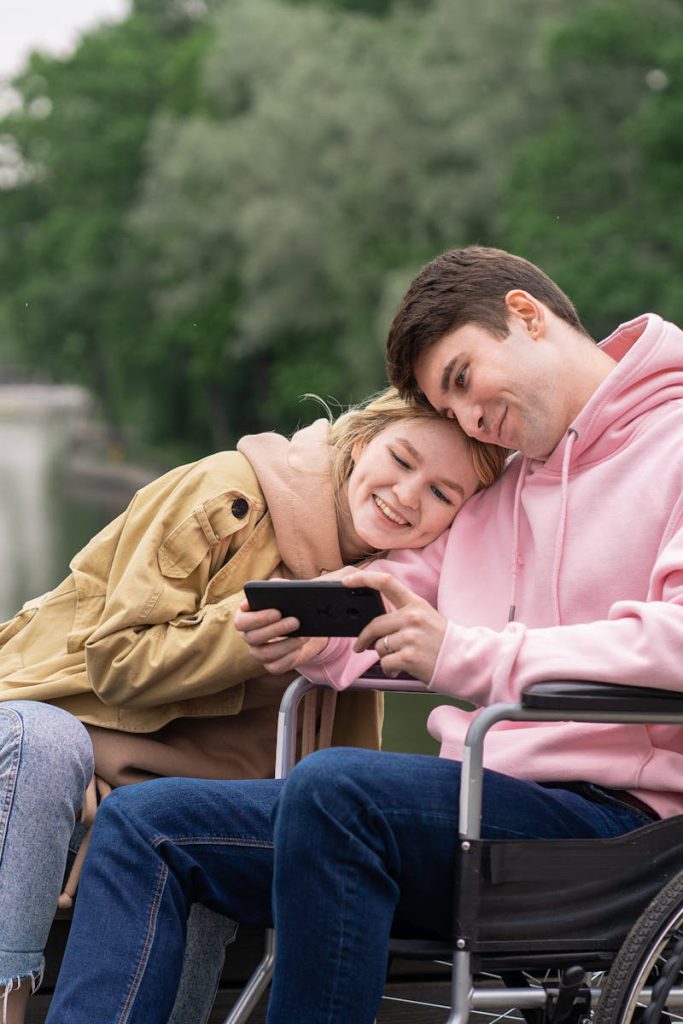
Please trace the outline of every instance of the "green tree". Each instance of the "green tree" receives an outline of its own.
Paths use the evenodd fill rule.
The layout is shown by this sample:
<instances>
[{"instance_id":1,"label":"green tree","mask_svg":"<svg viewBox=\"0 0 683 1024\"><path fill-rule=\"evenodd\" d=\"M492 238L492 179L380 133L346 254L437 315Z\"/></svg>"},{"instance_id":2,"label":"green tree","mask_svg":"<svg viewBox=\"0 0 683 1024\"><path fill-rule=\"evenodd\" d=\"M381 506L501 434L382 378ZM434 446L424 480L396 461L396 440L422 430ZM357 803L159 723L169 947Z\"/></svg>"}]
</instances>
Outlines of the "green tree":
<instances>
[{"instance_id":1,"label":"green tree","mask_svg":"<svg viewBox=\"0 0 683 1024\"><path fill-rule=\"evenodd\" d=\"M232 0L216 12L213 43L204 66L205 112L187 117L159 116L149 145L150 167L135 224L143 237L157 239L156 298L159 318L170 326L184 319L205 324L208 309L223 337L204 335L195 359L216 370L212 385L229 398L232 430L294 423L299 416L298 395L311 389L346 401L366 393L383 380L383 340L391 311L414 271L438 250L475 240L491 240L507 152L521 130L533 130L539 93L537 45L544 26L562 3L521 0L507 19L494 0L483 0L474 8L464 0L438 0L426 8L395 7L383 19L316 6L290 6L270 0Z\"/></svg>"},{"instance_id":2,"label":"green tree","mask_svg":"<svg viewBox=\"0 0 683 1024\"><path fill-rule=\"evenodd\" d=\"M162 105L184 113L188 96L196 97L197 65L208 36L180 4L143 0L126 20L85 36L74 55L64 60L35 53L15 83L17 105L0 123L0 269L4 285L1 309L5 347L17 361L54 378L80 381L95 391L111 424L118 427L143 403L152 386L144 342L152 317L148 296L147 248L128 229L126 213L136 197L144 166L144 147L151 118Z\"/></svg>"},{"instance_id":3,"label":"green tree","mask_svg":"<svg viewBox=\"0 0 683 1024\"><path fill-rule=\"evenodd\" d=\"M679 281L683 242L683 210L680 200L680 169L683 152L683 7L675 0L602 0L578 9L548 36L544 61L547 89L541 130L531 136L515 156L507 185L503 230L508 246L539 263L569 291L594 336L604 336L619 323L651 308L680 323L683 319L683 301Z\"/></svg>"},{"instance_id":4,"label":"green tree","mask_svg":"<svg viewBox=\"0 0 683 1024\"><path fill-rule=\"evenodd\" d=\"M433 0L428 4L276 0L137 0L127 20L89 35L67 61L35 56L17 83L20 105L0 121L0 268L6 288L0 302L1 346L56 378L81 380L99 393L111 421L136 424L149 439L188 444L188 451L231 445L242 432L270 427L290 429L303 414L298 397L307 390L352 401L383 381L383 340L393 310L414 271L441 249L473 242L508 245L539 261L576 296L596 333L650 303L675 317L679 302L671 268L681 240L677 169L680 144L680 10L672 0L576 0L569 13L565 0L519 0L508 11L495 0Z\"/></svg>"}]
</instances>

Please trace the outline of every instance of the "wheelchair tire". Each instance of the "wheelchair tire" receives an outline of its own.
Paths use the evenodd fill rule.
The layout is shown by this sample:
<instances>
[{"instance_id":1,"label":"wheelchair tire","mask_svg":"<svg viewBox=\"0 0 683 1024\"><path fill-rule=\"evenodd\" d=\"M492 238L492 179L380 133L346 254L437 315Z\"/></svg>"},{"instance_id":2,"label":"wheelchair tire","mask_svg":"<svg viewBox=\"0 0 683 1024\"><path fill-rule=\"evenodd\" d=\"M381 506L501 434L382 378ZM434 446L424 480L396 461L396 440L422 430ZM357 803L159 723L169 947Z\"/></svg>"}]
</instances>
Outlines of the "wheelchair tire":
<instances>
[{"instance_id":1,"label":"wheelchair tire","mask_svg":"<svg viewBox=\"0 0 683 1024\"><path fill-rule=\"evenodd\" d=\"M636 1024L644 1014L647 1022L649 1015L645 1011L652 998L641 995L646 987L651 988L663 974L663 980L660 984L660 996L665 996L672 987L682 987L683 972L671 979L664 970L673 947L683 934L683 871L671 880L652 901L635 923L623 943L606 978L596 1010L595 1024ZM683 1021L683 1007L676 1011L666 1010L666 1018L670 1021ZM661 991L662 986L667 986L665 992Z\"/></svg>"}]
</instances>

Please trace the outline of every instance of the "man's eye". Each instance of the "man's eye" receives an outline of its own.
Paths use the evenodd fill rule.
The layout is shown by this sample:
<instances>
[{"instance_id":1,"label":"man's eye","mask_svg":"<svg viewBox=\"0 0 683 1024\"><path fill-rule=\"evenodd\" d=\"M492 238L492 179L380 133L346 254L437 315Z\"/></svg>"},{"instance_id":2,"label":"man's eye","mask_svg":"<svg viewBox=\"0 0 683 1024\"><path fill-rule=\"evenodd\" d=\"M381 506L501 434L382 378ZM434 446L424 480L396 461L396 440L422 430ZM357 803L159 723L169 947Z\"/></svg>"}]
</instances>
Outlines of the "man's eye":
<instances>
[{"instance_id":1,"label":"man's eye","mask_svg":"<svg viewBox=\"0 0 683 1024\"><path fill-rule=\"evenodd\" d=\"M409 463L402 459L393 449L389 449L391 455L395 462L403 468L408 469L410 468Z\"/></svg>"},{"instance_id":2,"label":"man's eye","mask_svg":"<svg viewBox=\"0 0 683 1024\"><path fill-rule=\"evenodd\" d=\"M447 504L451 505L452 503L448 497L436 486L431 487L432 492L438 500Z\"/></svg>"}]
</instances>

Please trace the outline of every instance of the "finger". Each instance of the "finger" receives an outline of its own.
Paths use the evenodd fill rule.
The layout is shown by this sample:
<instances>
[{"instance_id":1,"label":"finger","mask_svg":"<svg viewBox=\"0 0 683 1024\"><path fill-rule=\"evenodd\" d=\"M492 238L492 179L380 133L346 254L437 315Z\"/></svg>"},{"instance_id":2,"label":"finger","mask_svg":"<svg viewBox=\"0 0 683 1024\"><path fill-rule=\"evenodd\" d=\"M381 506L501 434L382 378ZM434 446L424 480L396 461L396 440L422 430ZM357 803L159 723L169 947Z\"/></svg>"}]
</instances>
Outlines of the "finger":
<instances>
[{"instance_id":1,"label":"finger","mask_svg":"<svg viewBox=\"0 0 683 1024\"><path fill-rule=\"evenodd\" d=\"M394 651L390 654L384 654L380 659L380 663L383 673L390 678L396 678L401 672L408 671L407 665L401 655L400 651Z\"/></svg>"},{"instance_id":2,"label":"finger","mask_svg":"<svg viewBox=\"0 0 683 1024\"><path fill-rule=\"evenodd\" d=\"M398 654L401 649L400 643L389 635L385 635L376 641L374 648L380 659L388 657L394 654Z\"/></svg>"},{"instance_id":3,"label":"finger","mask_svg":"<svg viewBox=\"0 0 683 1024\"><path fill-rule=\"evenodd\" d=\"M352 566L344 566L339 569L324 573L320 576L316 578L316 581L324 582L337 581L341 581L346 576L359 570Z\"/></svg>"},{"instance_id":4,"label":"finger","mask_svg":"<svg viewBox=\"0 0 683 1024\"><path fill-rule=\"evenodd\" d=\"M262 662L269 673L275 674L289 671L297 668L321 653L329 642L328 638L315 637L311 638L297 637L266 645L262 652L262 657L269 658L268 662Z\"/></svg>"},{"instance_id":5,"label":"finger","mask_svg":"<svg viewBox=\"0 0 683 1024\"><path fill-rule=\"evenodd\" d=\"M244 639L250 647L256 647L267 644L281 639L287 637L292 633L299 629L300 625L299 620L293 617L289 617L284 619L279 619L269 625L263 626L257 629L242 631Z\"/></svg>"},{"instance_id":6,"label":"finger","mask_svg":"<svg viewBox=\"0 0 683 1024\"><path fill-rule=\"evenodd\" d=\"M287 646L285 641L277 646L276 656L265 665L269 673L276 674L286 672L297 668L308 660L305 642L301 642L296 646L291 647Z\"/></svg>"},{"instance_id":7,"label":"finger","mask_svg":"<svg viewBox=\"0 0 683 1024\"><path fill-rule=\"evenodd\" d=\"M250 610L248 603L245 599L239 610L235 613L234 622L235 626L239 631L244 632L259 628L280 620L282 616L280 611L276 609L267 609L255 611Z\"/></svg>"},{"instance_id":8,"label":"finger","mask_svg":"<svg viewBox=\"0 0 683 1024\"><path fill-rule=\"evenodd\" d=\"M370 570L360 570L345 577L342 581L343 585L349 587L357 587L364 586L377 590L396 608L402 607L418 597L411 590L389 573L374 572Z\"/></svg>"},{"instance_id":9,"label":"finger","mask_svg":"<svg viewBox=\"0 0 683 1024\"><path fill-rule=\"evenodd\" d=\"M400 631L404 624L402 611L395 611L375 618L361 631L354 644L353 649L358 653L375 646L376 642L383 637Z\"/></svg>"},{"instance_id":10,"label":"finger","mask_svg":"<svg viewBox=\"0 0 683 1024\"><path fill-rule=\"evenodd\" d=\"M281 639L258 645L250 645L253 655L265 665L269 666L281 659L301 650L303 643L302 638L298 638Z\"/></svg>"}]
</instances>

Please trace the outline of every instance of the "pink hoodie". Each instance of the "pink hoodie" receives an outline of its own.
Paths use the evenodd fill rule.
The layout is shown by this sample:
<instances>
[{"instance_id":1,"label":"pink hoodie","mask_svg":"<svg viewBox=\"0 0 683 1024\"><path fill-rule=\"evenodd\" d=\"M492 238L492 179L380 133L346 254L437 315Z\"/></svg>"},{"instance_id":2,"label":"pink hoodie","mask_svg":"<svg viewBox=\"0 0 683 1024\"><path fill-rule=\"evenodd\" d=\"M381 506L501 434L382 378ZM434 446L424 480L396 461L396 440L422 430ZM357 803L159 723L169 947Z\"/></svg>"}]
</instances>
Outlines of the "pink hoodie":
<instances>
[{"instance_id":1,"label":"pink hoodie","mask_svg":"<svg viewBox=\"0 0 683 1024\"><path fill-rule=\"evenodd\" d=\"M424 550L397 552L370 568L390 572L437 607L450 622L429 685L431 689L480 705L513 700L532 682L556 679L611 681L683 690L683 332L651 313L622 326L601 345L618 362L544 464L514 456L499 483L468 501L449 531ZM664 817L683 812L683 728L666 726L559 723L501 723L490 733L486 747L486 766L519 778L540 781L585 781L634 793ZM308 677L343 689L377 659L373 651L353 655L350 641L332 639L321 656L303 670ZM427 727L442 744L441 755L459 759L471 713L447 705L433 710Z\"/></svg>"}]
</instances>

